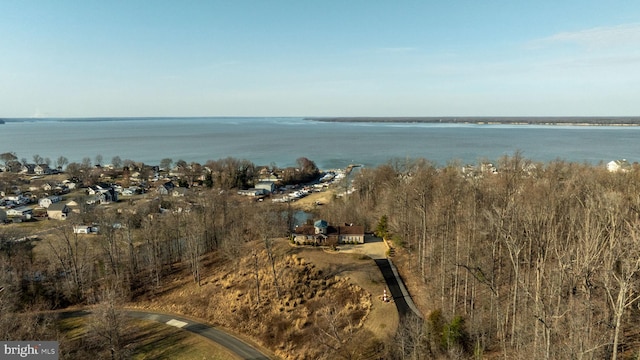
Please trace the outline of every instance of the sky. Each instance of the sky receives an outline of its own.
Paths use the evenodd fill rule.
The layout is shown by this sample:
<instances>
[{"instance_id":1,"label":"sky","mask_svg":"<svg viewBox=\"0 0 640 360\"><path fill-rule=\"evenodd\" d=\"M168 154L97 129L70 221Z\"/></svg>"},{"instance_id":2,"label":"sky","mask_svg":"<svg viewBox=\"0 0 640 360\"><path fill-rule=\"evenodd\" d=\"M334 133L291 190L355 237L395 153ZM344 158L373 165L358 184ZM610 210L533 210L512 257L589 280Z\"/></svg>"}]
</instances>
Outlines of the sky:
<instances>
[{"instance_id":1,"label":"sky","mask_svg":"<svg viewBox=\"0 0 640 360\"><path fill-rule=\"evenodd\" d=\"M0 0L0 117L205 116L640 116L640 1L598 0L471 0L433 1L329 0L91 1L57 1Z\"/></svg>"}]
</instances>

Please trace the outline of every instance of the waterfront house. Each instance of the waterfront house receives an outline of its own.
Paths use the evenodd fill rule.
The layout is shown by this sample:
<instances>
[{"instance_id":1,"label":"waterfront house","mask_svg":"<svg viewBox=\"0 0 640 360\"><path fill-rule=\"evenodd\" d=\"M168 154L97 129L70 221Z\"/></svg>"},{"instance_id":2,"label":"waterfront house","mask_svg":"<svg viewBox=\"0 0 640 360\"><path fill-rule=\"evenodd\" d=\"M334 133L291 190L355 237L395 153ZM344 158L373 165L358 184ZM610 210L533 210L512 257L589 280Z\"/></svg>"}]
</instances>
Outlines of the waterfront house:
<instances>
[{"instance_id":1,"label":"waterfront house","mask_svg":"<svg viewBox=\"0 0 640 360\"><path fill-rule=\"evenodd\" d=\"M23 174L35 174L35 170L36 164L23 164L20 170L20 173Z\"/></svg>"},{"instance_id":2,"label":"waterfront house","mask_svg":"<svg viewBox=\"0 0 640 360\"><path fill-rule=\"evenodd\" d=\"M34 167L34 173L37 175L48 175L54 173L54 171L46 164L39 164Z\"/></svg>"},{"instance_id":3,"label":"waterfront house","mask_svg":"<svg viewBox=\"0 0 640 360\"><path fill-rule=\"evenodd\" d=\"M629 163L626 159L620 159L622 160L618 160L610 161L607 165L607 170L610 172L627 172L631 169L631 165Z\"/></svg>"}]
</instances>

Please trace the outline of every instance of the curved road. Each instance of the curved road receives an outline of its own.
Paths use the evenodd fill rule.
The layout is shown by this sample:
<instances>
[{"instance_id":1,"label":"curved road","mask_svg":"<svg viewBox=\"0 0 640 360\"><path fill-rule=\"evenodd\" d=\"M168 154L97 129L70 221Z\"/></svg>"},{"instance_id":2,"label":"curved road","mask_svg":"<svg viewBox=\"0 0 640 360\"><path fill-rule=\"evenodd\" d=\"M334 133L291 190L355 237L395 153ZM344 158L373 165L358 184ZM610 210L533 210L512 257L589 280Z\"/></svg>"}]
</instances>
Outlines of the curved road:
<instances>
[{"instance_id":1,"label":"curved road","mask_svg":"<svg viewBox=\"0 0 640 360\"><path fill-rule=\"evenodd\" d=\"M124 314L129 317L151 321L160 322L170 326L177 327L204 337L217 343L226 348L241 358L249 360L269 360L270 358L251 345L223 331L209 325L178 316L151 312L132 310L123 310ZM75 317L88 315L90 311L75 311L71 312L67 312L62 316Z\"/></svg>"}]
</instances>

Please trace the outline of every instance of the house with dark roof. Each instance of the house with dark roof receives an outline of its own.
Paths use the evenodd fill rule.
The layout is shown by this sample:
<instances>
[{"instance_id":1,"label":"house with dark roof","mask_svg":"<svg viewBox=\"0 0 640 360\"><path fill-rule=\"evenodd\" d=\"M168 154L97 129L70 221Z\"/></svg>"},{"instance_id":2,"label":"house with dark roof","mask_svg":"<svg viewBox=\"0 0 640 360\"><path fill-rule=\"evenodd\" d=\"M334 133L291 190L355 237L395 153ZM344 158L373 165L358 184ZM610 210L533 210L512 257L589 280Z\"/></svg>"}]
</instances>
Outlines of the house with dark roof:
<instances>
[{"instance_id":1,"label":"house with dark roof","mask_svg":"<svg viewBox=\"0 0 640 360\"><path fill-rule=\"evenodd\" d=\"M157 190L158 194L163 195L167 195L171 194L174 188L176 188L175 184L171 181L167 181L169 182L166 182L157 188Z\"/></svg>"},{"instance_id":2,"label":"house with dark roof","mask_svg":"<svg viewBox=\"0 0 640 360\"><path fill-rule=\"evenodd\" d=\"M347 243L360 244L364 243L364 226L350 224L336 225L338 226L329 225L327 221L323 220L316 220L313 225L308 224L296 227L293 232L293 239L296 244L308 244L318 245L341 244Z\"/></svg>"},{"instance_id":3,"label":"house with dark roof","mask_svg":"<svg viewBox=\"0 0 640 360\"><path fill-rule=\"evenodd\" d=\"M71 210L67 205L61 202L57 202L52 204L47 208L47 215L49 219L62 220L66 220L67 217Z\"/></svg>"},{"instance_id":4,"label":"house with dark roof","mask_svg":"<svg viewBox=\"0 0 640 360\"><path fill-rule=\"evenodd\" d=\"M34 167L34 173L37 175L46 175L54 173L54 170L49 167L49 165L45 164L39 164Z\"/></svg>"},{"instance_id":5,"label":"house with dark roof","mask_svg":"<svg viewBox=\"0 0 640 360\"><path fill-rule=\"evenodd\" d=\"M35 170L36 164L23 164L20 170L20 173L23 174L35 174Z\"/></svg>"}]
</instances>

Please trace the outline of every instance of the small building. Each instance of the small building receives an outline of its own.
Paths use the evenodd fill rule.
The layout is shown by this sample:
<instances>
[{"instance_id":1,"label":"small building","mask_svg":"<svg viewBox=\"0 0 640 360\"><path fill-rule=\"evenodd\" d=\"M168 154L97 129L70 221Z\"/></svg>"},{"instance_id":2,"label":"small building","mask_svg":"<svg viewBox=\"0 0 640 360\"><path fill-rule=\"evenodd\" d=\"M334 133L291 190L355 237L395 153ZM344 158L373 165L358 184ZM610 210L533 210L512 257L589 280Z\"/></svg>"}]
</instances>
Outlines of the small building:
<instances>
[{"instance_id":1,"label":"small building","mask_svg":"<svg viewBox=\"0 0 640 360\"><path fill-rule=\"evenodd\" d=\"M53 169L52 169L46 164L39 164L34 167L34 173L37 175L48 175L53 173Z\"/></svg>"},{"instance_id":2,"label":"small building","mask_svg":"<svg viewBox=\"0 0 640 360\"><path fill-rule=\"evenodd\" d=\"M346 224L337 227L338 243L355 243L364 244L364 227L362 226L350 224Z\"/></svg>"},{"instance_id":3,"label":"small building","mask_svg":"<svg viewBox=\"0 0 640 360\"><path fill-rule=\"evenodd\" d=\"M71 210L66 204L59 202L52 204L47 208L47 215L49 219L62 220L66 220L67 217Z\"/></svg>"},{"instance_id":4,"label":"small building","mask_svg":"<svg viewBox=\"0 0 640 360\"><path fill-rule=\"evenodd\" d=\"M35 170L36 164L23 164L19 172L19 173L24 174L35 174Z\"/></svg>"},{"instance_id":5,"label":"small building","mask_svg":"<svg viewBox=\"0 0 640 360\"><path fill-rule=\"evenodd\" d=\"M627 172L631 169L631 165L629 163L626 159L620 159L622 160L617 160L611 161L606 165L609 172Z\"/></svg>"},{"instance_id":6,"label":"small building","mask_svg":"<svg viewBox=\"0 0 640 360\"><path fill-rule=\"evenodd\" d=\"M55 195L56 196L51 196L43 198L38 201L38 204L40 207L47 208L53 204L61 201L63 199L59 196Z\"/></svg>"},{"instance_id":7,"label":"small building","mask_svg":"<svg viewBox=\"0 0 640 360\"><path fill-rule=\"evenodd\" d=\"M275 182L271 181L259 181L255 186L256 189L263 189L269 193L270 194L274 192L275 188Z\"/></svg>"},{"instance_id":8,"label":"small building","mask_svg":"<svg viewBox=\"0 0 640 360\"><path fill-rule=\"evenodd\" d=\"M93 226L85 225L74 225L73 228L73 232L76 234L97 234L98 232L98 228Z\"/></svg>"},{"instance_id":9,"label":"small building","mask_svg":"<svg viewBox=\"0 0 640 360\"><path fill-rule=\"evenodd\" d=\"M30 219L33 213L33 209L30 207L24 206L20 206L22 207L18 207L6 210L6 213L8 217L21 217L26 219Z\"/></svg>"},{"instance_id":10,"label":"small building","mask_svg":"<svg viewBox=\"0 0 640 360\"><path fill-rule=\"evenodd\" d=\"M263 189L249 188L251 189L242 189L237 192L239 195L256 197L258 196L267 195L267 190Z\"/></svg>"},{"instance_id":11,"label":"small building","mask_svg":"<svg viewBox=\"0 0 640 360\"><path fill-rule=\"evenodd\" d=\"M87 189L88 194L93 196L88 197L87 204L97 204L95 203L103 204L107 204L113 202L118 202L118 193L114 187L110 186L106 187L95 186Z\"/></svg>"},{"instance_id":12,"label":"small building","mask_svg":"<svg viewBox=\"0 0 640 360\"><path fill-rule=\"evenodd\" d=\"M160 186L159 186L157 190L158 194L163 195L167 195L171 194L174 188L176 188L175 184L173 182L169 181L167 182L166 182Z\"/></svg>"}]
</instances>

